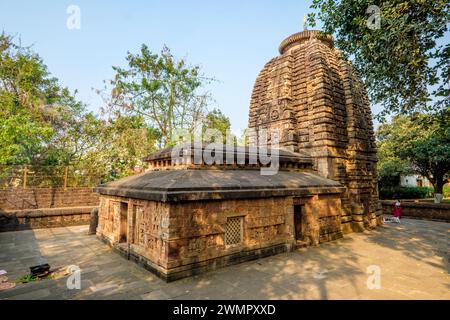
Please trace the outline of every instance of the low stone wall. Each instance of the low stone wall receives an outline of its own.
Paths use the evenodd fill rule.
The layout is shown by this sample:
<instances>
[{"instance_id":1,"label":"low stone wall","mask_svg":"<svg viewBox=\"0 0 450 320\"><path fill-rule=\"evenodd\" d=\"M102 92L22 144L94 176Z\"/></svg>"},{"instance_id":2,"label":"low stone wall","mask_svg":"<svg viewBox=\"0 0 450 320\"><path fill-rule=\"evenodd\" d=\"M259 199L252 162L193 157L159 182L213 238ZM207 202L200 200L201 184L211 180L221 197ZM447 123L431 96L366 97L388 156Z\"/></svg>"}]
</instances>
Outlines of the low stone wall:
<instances>
[{"instance_id":1,"label":"low stone wall","mask_svg":"<svg viewBox=\"0 0 450 320\"><path fill-rule=\"evenodd\" d=\"M90 224L90 214L93 209L97 207L93 206L83 206L81 207L56 208L19 210L11 211L0 211L0 232L44 228L59 227Z\"/></svg>"},{"instance_id":2,"label":"low stone wall","mask_svg":"<svg viewBox=\"0 0 450 320\"><path fill-rule=\"evenodd\" d=\"M93 192L92 188L83 187L81 188L66 188L68 189L58 188L20 189L6 189L0 190L0 210L5 211L34 209L47 208L60 208L86 206L98 206L99 202L99 198L98 194Z\"/></svg>"},{"instance_id":3,"label":"low stone wall","mask_svg":"<svg viewBox=\"0 0 450 320\"><path fill-rule=\"evenodd\" d=\"M444 203L437 204L433 203L413 202L406 201L402 201L402 215L406 217L416 218L420 219L440 221L450 222L450 204ZM392 208L395 201L388 200L384 200L380 202L382 203L383 213L388 215L392 214Z\"/></svg>"}]
</instances>

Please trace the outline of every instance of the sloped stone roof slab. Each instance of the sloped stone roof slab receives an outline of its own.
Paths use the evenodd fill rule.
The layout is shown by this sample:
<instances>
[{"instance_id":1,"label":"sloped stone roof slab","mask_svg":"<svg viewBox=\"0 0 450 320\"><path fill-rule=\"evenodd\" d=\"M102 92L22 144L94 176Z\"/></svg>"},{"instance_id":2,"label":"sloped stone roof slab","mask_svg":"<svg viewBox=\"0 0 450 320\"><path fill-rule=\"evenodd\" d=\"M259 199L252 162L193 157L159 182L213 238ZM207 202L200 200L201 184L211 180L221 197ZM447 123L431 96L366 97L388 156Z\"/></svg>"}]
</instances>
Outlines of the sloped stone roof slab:
<instances>
[{"instance_id":1,"label":"sloped stone roof slab","mask_svg":"<svg viewBox=\"0 0 450 320\"><path fill-rule=\"evenodd\" d=\"M345 191L345 187L335 181L324 178L312 172L303 172L281 171L274 175L261 175L259 170L164 170L162 171L151 171L107 183L94 188L95 192L105 195L164 202L171 202L205 200L224 199L239 199L262 198L284 196L306 196L314 194L335 193L341 193Z\"/></svg>"}]
</instances>

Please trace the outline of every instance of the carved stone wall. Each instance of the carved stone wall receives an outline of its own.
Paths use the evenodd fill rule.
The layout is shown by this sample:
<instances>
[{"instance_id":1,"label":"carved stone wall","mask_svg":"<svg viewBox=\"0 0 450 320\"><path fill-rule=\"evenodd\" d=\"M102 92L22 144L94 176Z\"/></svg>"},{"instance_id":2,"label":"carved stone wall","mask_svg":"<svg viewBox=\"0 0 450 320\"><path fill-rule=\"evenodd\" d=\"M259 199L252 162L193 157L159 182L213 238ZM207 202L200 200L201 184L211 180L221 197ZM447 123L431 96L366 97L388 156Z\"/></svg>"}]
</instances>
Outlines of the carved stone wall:
<instances>
[{"instance_id":1,"label":"carved stone wall","mask_svg":"<svg viewBox=\"0 0 450 320\"><path fill-rule=\"evenodd\" d=\"M322 195L316 195L306 198L294 198L293 201L294 205L303 205L302 226L302 231L303 239L299 239L304 241L306 245L313 245L338 239L343 237L341 222L341 216L342 208L340 195L334 194Z\"/></svg>"},{"instance_id":2,"label":"carved stone wall","mask_svg":"<svg viewBox=\"0 0 450 320\"><path fill-rule=\"evenodd\" d=\"M97 229L97 235L111 244L132 255L143 259L166 278L175 279L195 274L199 270L207 270L257 257L289 250L300 240L309 245L314 245L342 237L339 216L341 209L339 194L323 194L299 198L281 197L239 200L195 201L167 203L108 196L102 196L99 209L99 225ZM242 237L240 242L232 245L226 245L225 236L229 219L237 217L242 218ZM303 205L302 223L304 239L296 239L294 216L294 205ZM121 213L126 203L127 227L126 241L121 243Z\"/></svg>"},{"instance_id":3,"label":"carved stone wall","mask_svg":"<svg viewBox=\"0 0 450 320\"><path fill-rule=\"evenodd\" d=\"M348 188L342 198L343 210L341 214L342 231L346 232L357 231L376 226L382 211L378 200L376 169L376 152L371 113L365 89L349 63L343 59L340 52L334 48L331 37L322 35L316 31L304 31L287 38L280 47L281 55L269 61L257 77L251 99L249 117L249 127L257 133L263 129L278 129L280 133L280 147L294 151L305 151L315 158L315 169L324 177L338 181Z\"/></svg>"},{"instance_id":4,"label":"carved stone wall","mask_svg":"<svg viewBox=\"0 0 450 320\"><path fill-rule=\"evenodd\" d=\"M292 203L288 198L274 198L272 199L236 200L220 201L200 201L172 204L170 214L169 257L168 267L172 268L213 259L233 252L249 250L261 247L287 243L290 238L286 221L289 208ZM242 243L230 247L225 245L225 233L227 225L227 219L231 217L242 217L244 222Z\"/></svg>"},{"instance_id":5,"label":"carved stone wall","mask_svg":"<svg viewBox=\"0 0 450 320\"><path fill-rule=\"evenodd\" d=\"M97 230L97 235L107 239L110 244L118 244L120 240L121 221L120 216L120 207L122 202L127 205L127 239L125 244L130 245L130 249L135 253L143 257L157 266L165 268L167 266L168 248L169 222L169 205L162 202L149 201L115 197L101 197L99 212L99 222Z\"/></svg>"}]
</instances>

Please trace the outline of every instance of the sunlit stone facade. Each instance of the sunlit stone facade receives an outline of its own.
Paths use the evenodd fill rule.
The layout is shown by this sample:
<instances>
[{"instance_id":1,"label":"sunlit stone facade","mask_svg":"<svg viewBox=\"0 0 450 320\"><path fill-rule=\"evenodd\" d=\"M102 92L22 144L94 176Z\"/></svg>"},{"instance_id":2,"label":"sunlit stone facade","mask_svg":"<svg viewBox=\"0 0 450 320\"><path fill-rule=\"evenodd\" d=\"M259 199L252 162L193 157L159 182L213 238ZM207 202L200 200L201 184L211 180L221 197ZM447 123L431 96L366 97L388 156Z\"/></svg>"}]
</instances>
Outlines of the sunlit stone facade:
<instances>
[{"instance_id":1,"label":"sunlit stone facade","mask_svg":"<svg viewBox=\"0 0 450 320\"><path fill-rule=\"evenodd\" d=\"M290 36L283 41L279 48L280 55L269 61L260 72L255 83L250 105L249 126L257 134L262 128L270 132L277 128L280 138L280 147L295 152L301 151L310 155L314 160L314 168L324 177L338 181L348 189L342 196L343 210L341 220L344 232L358 231L376 226L381 207L378 200L376 168L376 151L371 112L364 86L352 69L351 64L343 59L340 52L333 47L333 41L331 37L320 32L307 30Z\"/></svg>"},{"instance_id":2,"label":"sunlit stone facade","mask_svg":"<svg viewBox=\"0 0 450 320\"><path fill-rule=\"evenodd\" d=\"M281 55L271 60L262 70L256 81L250 107L249 128L253 130L253 141L262 129L278 129L280 133L279 170L275 175L262 175L261 171L267 164L250 162L255 150L241 147L224 148L223 161L215 165L196 164L193 156L196 151L205 152L205 145L198 150L191 146L182 161L173 161L172 147L148 156L148 170L144 173L101 185L95 189L100 195L99 221L97 236L128 258L135 261L169 281L228 265L341 238L347 232L362 230L376 226L380 213L376 185L376 155L370 111L364 89L349 65L332 46L332 39L310 30L288 37L280 46ZM274 141L269 135L269 144Z\"/></svg>"}]
</instances>

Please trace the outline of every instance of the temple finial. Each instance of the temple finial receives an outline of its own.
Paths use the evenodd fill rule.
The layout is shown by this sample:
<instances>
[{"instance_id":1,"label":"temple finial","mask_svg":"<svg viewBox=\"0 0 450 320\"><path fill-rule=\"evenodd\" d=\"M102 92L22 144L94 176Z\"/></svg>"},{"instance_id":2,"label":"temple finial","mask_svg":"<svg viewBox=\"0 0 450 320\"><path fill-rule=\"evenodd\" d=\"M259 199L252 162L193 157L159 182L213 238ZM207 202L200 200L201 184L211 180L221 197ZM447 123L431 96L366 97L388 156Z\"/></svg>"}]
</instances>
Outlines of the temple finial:
<instances>
[{"instance_id":1,"label":"temple finial","mask_svg":"<svg viewBox=\"0 0 450 320\"><path fill-rule=\"evenodd\" d=\"M303 23L303 30L306 31L307 29L307 16L308 15L304 14Z\"/></svg>"}]
</instances>

